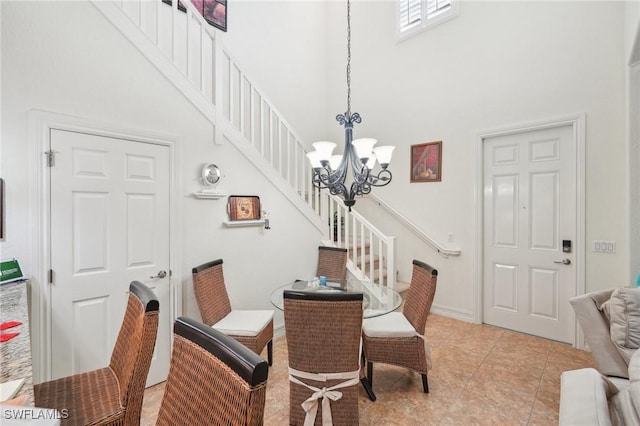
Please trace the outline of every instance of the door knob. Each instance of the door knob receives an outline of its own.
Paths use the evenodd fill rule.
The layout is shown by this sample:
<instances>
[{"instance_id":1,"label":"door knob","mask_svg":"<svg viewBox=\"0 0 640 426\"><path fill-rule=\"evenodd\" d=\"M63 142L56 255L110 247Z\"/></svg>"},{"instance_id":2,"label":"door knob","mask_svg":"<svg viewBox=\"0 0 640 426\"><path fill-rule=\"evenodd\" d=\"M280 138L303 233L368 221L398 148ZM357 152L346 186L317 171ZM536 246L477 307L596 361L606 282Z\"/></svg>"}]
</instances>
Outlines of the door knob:
<instances>
[{"instance_id":1,"label":"door knob","mask_svg":"<svg viewBox=\"0 0 640 426\"><path fill-rule=\"evenodd\" d=\"M566 258L561 261L554 261L554 263L558 264L569 265L571 264L571 260L567 258Z\"/></svg>"},{"instance_id":2,"label":"door knob","mask_svg":"<svg viewBox=\"0 0 640 426\"><path fill-rule=\"evenodd\" d=\"M167 273L166 271L162 270L160 270L157 274L156 276L152 276L150 277L151 279L158 278L162 279L166 277Z\"/></svg>"}]
</instances>

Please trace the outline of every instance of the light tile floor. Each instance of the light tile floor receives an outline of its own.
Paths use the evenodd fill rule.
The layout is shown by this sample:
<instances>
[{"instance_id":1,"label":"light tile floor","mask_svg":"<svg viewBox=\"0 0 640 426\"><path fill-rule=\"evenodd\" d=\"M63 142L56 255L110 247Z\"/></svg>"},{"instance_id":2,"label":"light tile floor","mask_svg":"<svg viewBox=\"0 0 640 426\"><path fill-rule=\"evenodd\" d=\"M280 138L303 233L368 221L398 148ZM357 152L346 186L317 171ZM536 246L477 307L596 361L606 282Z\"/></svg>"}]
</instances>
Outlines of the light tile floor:
<instances>
[{"instance_id":1,"label":"light tile floor","mask_svg":"<svg viewBox=\"0 0 640 426\"><path fill-rule=\"evenodd\" d=\"M431 344L433 367L428 376L430 393L424 395L419 375L402 368L374 363L374 390L378 400L372 403L360 386L359 412L361 425L400 425L404 426L429 424L448 425L557 425L560 389L560 374L567 370L596 366L590 353L574 349L569 345L486 325L472 324L432 314L428 318L426 336ZM286 338L281 336L274 341L274 363L269 373L265 412L265 425L288 425L288 391ZM142 412L142 425L154 425L165 385L159 384L146 390Z\"/></svg>"}]
</instances>

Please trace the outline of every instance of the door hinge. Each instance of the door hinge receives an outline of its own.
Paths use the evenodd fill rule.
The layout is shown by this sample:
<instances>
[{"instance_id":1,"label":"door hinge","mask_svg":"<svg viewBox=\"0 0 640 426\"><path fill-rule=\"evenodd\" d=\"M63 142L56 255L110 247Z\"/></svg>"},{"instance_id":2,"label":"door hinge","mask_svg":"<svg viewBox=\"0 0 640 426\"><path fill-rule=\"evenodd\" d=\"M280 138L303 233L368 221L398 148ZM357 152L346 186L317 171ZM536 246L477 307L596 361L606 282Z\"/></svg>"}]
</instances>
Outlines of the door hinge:
<instances>
[{"instance_id":1,"label":"door hinge","mask_svg":"<svg viewBox=\"0 0 640 426\"><path fill-rule=\"evenodd\" d=\"M54 276L54 272L51 268L48 272L48 280L51 285L53 282Z\"/></svg>"},{"instance_id":2,"label":"door hinge","mask_svg":"<svg viewBox=\"0 0 640 426\"><path fill-rule=\"evenodd\" d=\"M52 150L48 150L50 151L46 151L45 154L47 157L47 161L48 167L54 167L55 165L55 152Z\"/></svg>"}]
</instances>

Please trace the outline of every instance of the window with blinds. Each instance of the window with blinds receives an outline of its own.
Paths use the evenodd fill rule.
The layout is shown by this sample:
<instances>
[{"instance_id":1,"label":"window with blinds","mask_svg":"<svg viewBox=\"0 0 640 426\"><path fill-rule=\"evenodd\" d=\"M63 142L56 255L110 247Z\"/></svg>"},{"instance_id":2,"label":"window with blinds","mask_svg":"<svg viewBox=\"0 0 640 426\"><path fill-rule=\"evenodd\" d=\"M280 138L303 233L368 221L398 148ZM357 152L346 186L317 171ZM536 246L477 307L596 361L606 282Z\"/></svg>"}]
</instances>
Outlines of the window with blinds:
<instances>
[{"instance_id":1,"label":"window with blinds","mask_svg":"<svg viewBox=\"0 0 640 426\"><path fill-rule=\"evenodd\" d=\"M439 24L457 16L459 0L397 0L398 9L397 30L399 40L402 40L410 36Z\"/></svg>"}]
</instances>

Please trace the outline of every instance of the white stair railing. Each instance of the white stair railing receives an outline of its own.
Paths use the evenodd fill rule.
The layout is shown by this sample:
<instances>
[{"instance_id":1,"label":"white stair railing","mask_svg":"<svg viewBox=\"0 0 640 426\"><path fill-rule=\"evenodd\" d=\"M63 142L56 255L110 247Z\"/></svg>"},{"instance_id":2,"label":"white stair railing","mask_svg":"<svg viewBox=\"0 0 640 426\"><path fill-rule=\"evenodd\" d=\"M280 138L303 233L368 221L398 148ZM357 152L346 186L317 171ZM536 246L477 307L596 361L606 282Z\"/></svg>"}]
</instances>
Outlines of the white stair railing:
<instances>
[{"instance_id":1,"label":"white stair railing","mask_svg":"<svg viewBox=\"0 0 640 426\"><path fill-rule=\"evenodd\" d=\"M237 63L226 49L222 48L222 60L223 114L228 121L269 163L307 203L311 207L320 214L318 200L312 196L313 192L311 177L313 171L306 157L307 151L301 139L278 110L266 97L262 91L243 73Z\"/></svg>"},{"instance_id":2,"label":"white stair railing","mask_svg":"<svg viewBox=\"0 0 640 426\"><path fill-rule=\"evenodd\" d=\"M91 0L94 5L189 99L203 115L216 126L216 143L228 139L242 151L255 165L258 157L267 162L275 172L266 173L276 181L281 178L291 186L300 198L295 203L309 206L321 219L321 223L328 224L327 234L333 236L334 225L337 230L335 245L349 248L349 268L359 278L386 284L389 288L395 286L395 237L386 236L356 211L349 212L340 199L313 187L311 179L312 171L305 155L307 150L300 138L283 116L243 71L223 45L215 30L204 19L190 1L185 0L181 3L186 10L181 12L175 0L170 5L160 0Z\"/></svg>"},{"instance_id":3,"label":"white stair railing","mask_svg":"<svg viewBox=\"0 0 640 426\"><path fill-rule=\"evenodd\" d=\"M395 268L395 237L386 235L361 215L354 210L350 212L339 197L330 195L327 190L322 190L320 205L327 207L322 209L323 217L328 224L333 244L339 247L346 247L348 251L348 267L351 273L360 279L374 282L394 288L396 280Z\"/></svg>"},{"instance_id":4,"label":"white stair railing","mask_svg":"<svg viewBox=\"0 0 640 426\"><path fill-rule=\"evenodd\" d=\"M141 50L151 61L216 127L216 142L233 137L232 142L236 142L238 134L261 155L296 192L300 198L318 214L320 214L319 195L312 190L311 169L305 155L307 151L299 136L262 92L244 73L216 35L216 30L211 27L189 1L180 2L186 11L179 10L176 0L169 4L159 0L116 0L110 1L92 0L93 4ZM127 24L134 24L138 31L132 32ZM225 132L230 126L234 132Z\"/></svg>"}]
</instances>

